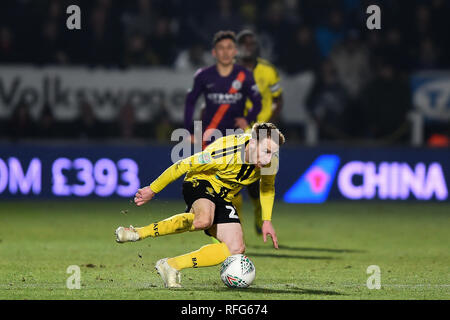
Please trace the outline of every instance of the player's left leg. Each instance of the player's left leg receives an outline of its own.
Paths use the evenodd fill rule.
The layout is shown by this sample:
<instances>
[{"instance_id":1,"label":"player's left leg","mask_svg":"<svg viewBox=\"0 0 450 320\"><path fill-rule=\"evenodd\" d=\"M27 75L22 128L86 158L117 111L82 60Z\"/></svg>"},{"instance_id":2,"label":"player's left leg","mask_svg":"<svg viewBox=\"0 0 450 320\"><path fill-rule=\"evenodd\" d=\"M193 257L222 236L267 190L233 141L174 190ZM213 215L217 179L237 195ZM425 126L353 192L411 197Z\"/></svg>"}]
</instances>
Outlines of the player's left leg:
<instances>
[{"instance_id":1,"label":"player's left leg","mask_svg":"<svg viewBox=\"0 0 450 320\"><path fill-rule=\"evenodd\" d=\"M165 261L160 260L157 264L157 269L163 271L159 274L166 273L168 281L164 280L166 276L163 274L161 275L167 286L172 287L179 287L179 278L178 281L173 280L180 276L179 275L180 270L187 268L192 268L212 266L222 263L230 254L243 253L245 250L244 240L242 228L238 217L235 213L235 209L231 203L223 201L218 201L215 203L213 225L206 229L207 234L220 240L220 243L208 244L195 251L181 255L176 257L170 258ZM197 200L192 207L197 217ZM204 227L208 224L200 222L197 227ZM171 285L167 285L167 283L171 283Z\"/></svg>"},{"instance_id":2,"label":"player's left leg","mask_svg":"<svg viewBox=\"0 0 450 320\"><path fill-rule=\"evenodd\" d=\"M216 265L224 261L230 254L227 245L223 243L212 244L206 245L195 251L171 258L165 258L158 261L155 266L158 272L161 276L166 286L172 288L181 287L180 280L181 282L180 270L188 268L192 268L212 266ZM193 225L196 230L210 229L214 220L214 216L216 207L214 203L208 199L200 198L192 203L192 211L195 215L195 219Z\"/></svg>"},{"instance_id":3,"label":"player's left leg","mask_svg":"<svg viewBox=\"0 0 450 320\"><path fill-rule=\"evenodd\" d=\"M236 209L239 219L241 222L242 224L243 218L243 214L242 210L243 204L243 197L241 192L240 192L233 198L232 203ZM211 235L211 239L213 243L220 243L220 242L216 237L212 236Z\"/></svg>"},{"instance_id":4,"label":"player's left leg","mask_svg":"<svg viewBox=\"0 0 450 320\"><path fill-rule=\"evenodd\" d=\"M217 243L215 244L206 245L195 251L172 258L168 258L167 262L170 266L179 271L186 268L210 266L215 265L223 261L229 254L227 247L222 243ZM192 203L192 210L195 216L195 220L192 226L197 230L211 229L214 221L214 217L216 209L216 206L210 199L200 198Z\"/></svg>"},{"instance_id":5,"label":"player's left leg","mask_svg":"<svg viewBox=\"0 0 450 320\"><path fill-rule=\"evenodd\" d=\"M193 268L213 266L219 264L225 260L230 254L230 252L226 244L221 242L222 243L209 244L203 246L197 250L178 256L171 258L167 260L168 264L174 268L179 271L183 269L189 268Z\"/></svg>"},{"instance_id":6,"label":"player's left leg","mask_svg":"<svg viewBox=\"0 0 450 320\"><path fill-rule=\"evenodd\" d=\"M244 253L245 247L242 228L240 223L220 223L208 229L209 233L221 241L220 243L210 244L206 245L195 251L172 258L167 259L168 264L179 271L188 268L194 268L212 266L219 264L225 260L228 256L233 254Z\"/></svg>"},{"instance_id":7,"label":"player's left leg","mask_svg":"<svg viewBox=\"0 0 450 320\"><path fill-rule=\"evenodd\" d=\"M162 278L166 287L173 288L181 287L181 275L180 270L188 268L193 268L213 266L222 263L230 254L227 245L224 243L216 243L214 244L210 244L203 246L197 250L178 256L171 258L167 258L161 259L156 263L155 267Z\"/></svg>"},{"instance_id":8,"label":"player's left leg","mask_svg":"<svg viewBox=\"0 0 450 320\"><path fill-rule=\"evenodd\" d=\"M229 250L230 255L239 254L243 254L245 251L245 245L243 232L242 227L240 223L221 223L217 225L217 230L215 235L221 242L226 244Z\"/></svg>"}]
</instances>

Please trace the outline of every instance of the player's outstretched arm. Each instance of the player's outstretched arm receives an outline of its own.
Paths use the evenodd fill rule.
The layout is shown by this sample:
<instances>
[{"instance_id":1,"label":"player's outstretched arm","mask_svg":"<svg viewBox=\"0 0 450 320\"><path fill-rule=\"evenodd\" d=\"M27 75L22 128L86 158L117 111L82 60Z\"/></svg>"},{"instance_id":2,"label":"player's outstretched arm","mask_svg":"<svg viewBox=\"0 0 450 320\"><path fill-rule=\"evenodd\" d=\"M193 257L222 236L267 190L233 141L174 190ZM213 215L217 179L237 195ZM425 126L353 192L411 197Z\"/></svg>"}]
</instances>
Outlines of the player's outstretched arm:
<instances>
[{"instance_id":1,"label":"player's outstretched arm","mask_svg":"<svg viewBox=\"0 0 450 320\"><path fill-rule=\"evenodd\" d=\"M267 234L271 237L274 247L274 248L278 249L278 242L275 230L271 222L272 211L274 202L275 192L275 186L274 188L275 180L275 175L262 175L260 182L260 199L261 203L263 224L261 228L264 242L268 241L267 240Z\"/></svg>"},{"instance_id":2,"label":"player's outstretched arm","mask_svg":"<svg viewBox=\"0 0 450 320\"><path fill-rule=\"evenodd\" d=\"M150 186L148 186L138 190L135 195L134 201L137 206L141 206L149 201L153 198L156 193L152 190Z\"/></svg>"},{"instance_id":3,"label":"player's outstretched arm","mask_svg":"<svg viewBox=\"0 0 450 320\"><path fill-rule=\"evenodd\" d=\"M206 161L205 159L204 152L200 152L194 155L178 161L165 170L159 177L152 182L149 186L139 189L135 195L134 201L136 205L140 206L146 203L151 200L154 196L165 188L169 184L176 180L187 172L192 169L196 169L197 171L208 170L218 165L212 161ZM208 158L210 160L210 154Z\"/></svg>"},{"instance_id":4,"label":"player's outstretched arm","mask_svg":"<svg viewBox=\"0 0 450 320\"><path fill-rule=\"evenodd\" d=\"M141 188L136 192L135 196L134 201L137 206L141 206L146 203L150 201L155 195L157 193L164 189L167 185L176 180L188 171L192 160L192 156L183 160L178 161L168 168L156 179L148 186Z\"/></svg>"},{"instance_id":5,"label":"player's outstretched arm","mask_svg":"<svg viewBox=\"0 0 450 320\"><path fill-rule=\"evenodd\" d=\"M268 241L267 240L267 236L268 234L271 238L274 246L274 248L278 249L278 242L275 230L270 220L267 220L263 221L262 229L262 233L264 242Z\"/></svg>"}]
</instances>

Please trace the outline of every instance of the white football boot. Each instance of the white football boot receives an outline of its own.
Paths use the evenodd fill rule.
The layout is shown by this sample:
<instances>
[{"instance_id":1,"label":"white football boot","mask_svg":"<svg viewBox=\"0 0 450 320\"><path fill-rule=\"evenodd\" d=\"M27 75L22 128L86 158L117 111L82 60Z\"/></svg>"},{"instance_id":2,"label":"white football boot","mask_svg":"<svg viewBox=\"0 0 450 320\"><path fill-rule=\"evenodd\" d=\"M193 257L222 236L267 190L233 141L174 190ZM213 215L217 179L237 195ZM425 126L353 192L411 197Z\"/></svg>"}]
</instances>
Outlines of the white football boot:
<instances>
[{"instance_id":1,"label":"white football boot","mask_svg":"<svg viewBox=\"0 0 450 320\"><path fill-rule=\"evenodd\" d=\"M164 258L159 260L158 260L155 266L155 270L156 269L163 280L166 288L180 288L182 287L180 283L181 281L181 272L172 267L167 263L168 258Z\"/></svg>"},{"instance_id":2,"label":"white football boot","mask_svg":"<svg viewBox=\"0 0 450 320\"><path fill-rule=\"evenodd\" d=\"M120 243L129 242L134 242L139 240L139 235L138 233L133 226L129 225L131 227L127 228L121 226L117 228L115 232L116 238L116 242Z\"/></svg>"}]
</instances>

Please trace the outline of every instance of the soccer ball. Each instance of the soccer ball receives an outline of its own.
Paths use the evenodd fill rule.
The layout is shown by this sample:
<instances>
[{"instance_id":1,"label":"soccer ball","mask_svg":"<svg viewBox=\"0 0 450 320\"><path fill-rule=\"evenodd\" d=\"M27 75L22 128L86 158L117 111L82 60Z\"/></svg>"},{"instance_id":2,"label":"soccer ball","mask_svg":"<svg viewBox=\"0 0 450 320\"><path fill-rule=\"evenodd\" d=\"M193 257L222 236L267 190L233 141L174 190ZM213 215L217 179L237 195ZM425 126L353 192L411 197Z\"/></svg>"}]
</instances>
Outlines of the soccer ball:
<instances>
[{"instance_id":1,"label":"soccer ball","mask_svg":"<svg viewBox=\"0 0 450 320\"><path fill-rule=\"evenodd\" d=\"M240 254L236 254L228 257L223 263L221 267L220 274L221 278L225 285L231 288L246 288L252 283L255 278L255 267L253 263L246 255Z\"/></svg>"}]
</instances>

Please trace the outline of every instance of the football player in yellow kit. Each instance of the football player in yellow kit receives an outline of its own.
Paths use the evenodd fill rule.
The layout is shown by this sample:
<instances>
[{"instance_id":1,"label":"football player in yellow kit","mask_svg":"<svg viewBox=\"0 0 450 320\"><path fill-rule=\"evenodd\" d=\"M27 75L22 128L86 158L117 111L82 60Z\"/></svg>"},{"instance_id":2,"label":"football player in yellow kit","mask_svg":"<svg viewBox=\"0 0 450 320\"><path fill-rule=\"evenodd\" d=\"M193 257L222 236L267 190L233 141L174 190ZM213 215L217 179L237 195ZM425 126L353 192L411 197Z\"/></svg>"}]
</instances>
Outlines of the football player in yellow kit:
<instances>
[{"instance_id":1,"label":"football player in yellow kit","mask_svg":"<svg viewBox=\"0 0 450 320\"><path fill-rule=\"evenodd\" d=\"M239 53L238 56L238 63L253 72L254 78L262 97L262 108L257 117L257 122L267 122L276 123L282 108L283 101L282 94L281 80L278 72L274 65L259 56L259 44L255 33L249 30L243 30L237 35L236 39ZM247 98L246 105L246 112L252 109L252 102Z\"/></svg>"},{"instance_id":2,"label":"football player in yellow kit","mask_svg":"<svg viewBox=\"0 0 450 320\"><path fill-rule=\"evenodd\" d=\"M128 228L120 227L116 229L116 241L120 243L141 240L148 237L156 237L190 231L203 230L221 242L206 245L195 251L176 257L160 259L155 266L166 287L174 288L181 287L180 269L213 266L221 263L230 255L244 253L245 247L242 228L236 210L231 201L240 190L244 186L260 181L260 195L263 223L262 227L263 241L267 241L267 234L271 237L274 247L278 248L277 236L271 222L272 211L275 192L275 178L278 167L278 158L279 146L285 142L285 138L275 125L268 123L255 123L250 134L231 135L218 139L202 151L173 164L148 186L138 190L134 199L136 205L141 206L149 201L169 184L185 174L183 185L183 194L187 207L186 212L177 214L166 219L140 228L131 226Z\"/></svg>"},{"instance_id":3,"label":"football player in yellow kit","mask_svg":"<svg viewBox=\"0 0 450 320\"><path fill-rule=\"evenodd\" d=\"M282 89L279 75L275 67L266 60L259 57L259 44L255 33L250 30L243 30L236 37L239 52L238 57L238 63L253 72L253 76L258 87L262 98L262 107L257 116L257 122L269 122L276 123L282 108L283 101L282 96ZM253 204L255 229L258 234L261 234L262 221L262 212L259 197L259 182L257 181L247 187L249 196ZM232 201L235 206L241 219L242 217L242 194L238 194ZM247 112L252 109L252 102L247 98L245 111Z\"/></svg>"}]
</instances>

